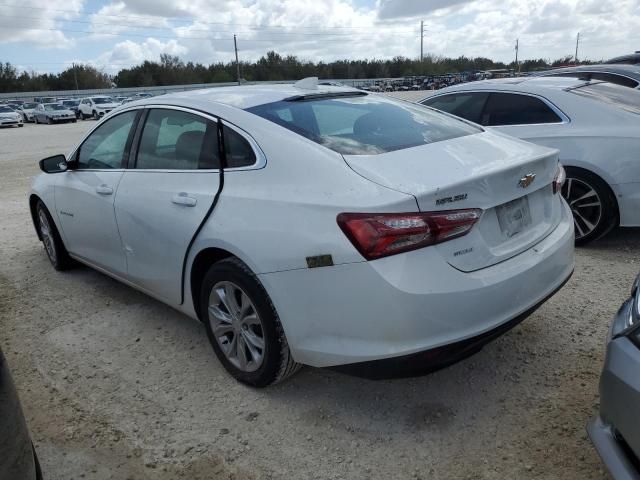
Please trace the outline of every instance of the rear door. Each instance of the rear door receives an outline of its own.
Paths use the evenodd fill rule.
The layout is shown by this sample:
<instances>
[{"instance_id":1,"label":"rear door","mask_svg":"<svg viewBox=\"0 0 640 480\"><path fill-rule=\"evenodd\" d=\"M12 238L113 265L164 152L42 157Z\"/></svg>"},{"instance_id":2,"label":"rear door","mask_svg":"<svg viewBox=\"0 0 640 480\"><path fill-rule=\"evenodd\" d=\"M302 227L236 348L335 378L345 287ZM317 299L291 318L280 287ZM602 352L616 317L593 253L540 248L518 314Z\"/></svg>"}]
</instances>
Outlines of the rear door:
<instances>
[{"instance_id":1,"label":"rear door","mask_svg":"<svg viewBox=\"0 0 640 480\"><path fill-rule=\"evenodd\" d=\"M180 304L183 261L192 238L211 209L220 185L217 121L213 118L181 108L163 107L148 110L144 124L139 130L138 151L121 179L115 204L115 212L127 259L129 280L140 287L172 304Z\"/></svg>"},{"instance_id":2,"label":"rear door","mask_svg":"<svg viewBox=\"0 0 640 480\"><path fill-rule=\"evenodd\" d=\"M126 274L126 262L114 214L114 198L124 171L123 165L127 162L135 125L139 111L129 111L115 116L107 120L95 129L85 140L71 159L73 168L59 175L55 189L55 200L58 217L64 234L66 247L71 253L81 257L100 267L119 275Z\"/></svg>"}]
</instances>

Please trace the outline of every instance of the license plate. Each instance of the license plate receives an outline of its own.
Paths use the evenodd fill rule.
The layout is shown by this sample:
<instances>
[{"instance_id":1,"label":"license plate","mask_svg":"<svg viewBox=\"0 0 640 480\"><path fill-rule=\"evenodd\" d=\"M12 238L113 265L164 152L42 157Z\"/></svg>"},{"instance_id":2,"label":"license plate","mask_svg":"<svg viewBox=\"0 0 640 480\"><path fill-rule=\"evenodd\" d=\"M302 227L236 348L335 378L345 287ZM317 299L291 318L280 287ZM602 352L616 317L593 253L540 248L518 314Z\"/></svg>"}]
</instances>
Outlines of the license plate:
<instances>
[{"instance_id":1,"label":"license plate","mask_svg":"<svg viewBox=\"0 0 640 480\"><path fill-rule=\"evenodd\" d=\"M496 207L499 225L503 234L510 238L526 229L532 222L529 206L528 199L527 197L523 197Z\"/></svg>"}]
</instances>

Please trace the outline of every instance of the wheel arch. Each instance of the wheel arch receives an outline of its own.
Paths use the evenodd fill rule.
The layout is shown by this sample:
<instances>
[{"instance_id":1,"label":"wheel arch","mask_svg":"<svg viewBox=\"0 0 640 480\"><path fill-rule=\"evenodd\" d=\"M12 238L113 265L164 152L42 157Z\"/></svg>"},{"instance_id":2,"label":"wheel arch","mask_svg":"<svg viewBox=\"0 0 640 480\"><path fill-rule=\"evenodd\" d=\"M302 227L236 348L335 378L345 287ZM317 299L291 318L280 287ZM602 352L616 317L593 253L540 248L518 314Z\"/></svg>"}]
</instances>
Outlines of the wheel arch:
<instances>
[{"instance_id":1,"label":"wheel arch","mask_svg":"<svg viewBox=\"0 0 640 480\"><path fill-rule=\"evenodd\" d=\"M38 223L37 218L37 205L38 201L43 201L35 194L31 194L29 198L29 204L30 212L33 224L37 234L39 240L42 241L42 237Z\"/></svg>"},{"instance_id":2,"label":"wheel arch","mask_svg":"<svg viewBox=\"0 0 640 480\"><path fill-rule=\"evenodd\" d=\"M189 277L191 294L193 305L197 318L202 321L202 313L200 307L200 293L202 282L208 270L213 264L226 258L234 257L239 258L229 251L222 248L214 247L208 247L201 250L196 254L192 263Z\"/></svg>"}]
</instances>

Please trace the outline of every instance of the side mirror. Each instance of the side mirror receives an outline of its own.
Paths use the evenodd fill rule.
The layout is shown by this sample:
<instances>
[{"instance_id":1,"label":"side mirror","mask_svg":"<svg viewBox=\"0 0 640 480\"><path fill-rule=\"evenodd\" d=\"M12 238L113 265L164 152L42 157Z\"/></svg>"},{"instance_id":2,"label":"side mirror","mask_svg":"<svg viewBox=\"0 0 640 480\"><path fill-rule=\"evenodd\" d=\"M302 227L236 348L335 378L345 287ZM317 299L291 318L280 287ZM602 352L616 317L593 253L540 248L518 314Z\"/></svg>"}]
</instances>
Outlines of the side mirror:
<instances>
[{"instance_id":1,"label":"side mirror","mask_svg":"<svg viewBox=\"0 0 640 480\"><path fill-rule=\"evenodd\" d=\"M40 169L44 172L49 174L52 173L58 173L66 171L68 168L66 159L64 155L55 155L41 160L39 163Z\"/></svg>"}]
</instances>

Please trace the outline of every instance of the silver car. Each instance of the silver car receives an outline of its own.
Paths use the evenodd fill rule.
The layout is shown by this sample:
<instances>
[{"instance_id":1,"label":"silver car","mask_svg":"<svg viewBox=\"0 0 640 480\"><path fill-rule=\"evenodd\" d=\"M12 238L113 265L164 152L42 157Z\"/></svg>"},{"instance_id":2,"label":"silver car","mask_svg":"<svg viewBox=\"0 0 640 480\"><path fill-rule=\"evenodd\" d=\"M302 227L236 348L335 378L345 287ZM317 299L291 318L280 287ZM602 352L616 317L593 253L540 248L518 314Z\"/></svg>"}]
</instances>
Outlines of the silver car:
<instances>
[{"instance_id":1,"label":"silver car","mask_svg":"<svg viewBox=\"0 0 640 480\"><path fill-rule=\"evenodd\" d=\"M73 111L62 105L55 103L48 103L44 104L38 104L34 112L35 123L46 123L50 124L62 122L76 122L76 116Z\"/></svg>"},{"instance_id":2,"label":"silver car","mask_svg":"<svg viewBox=\"0 0 640 480\"><path fill-rule=\"evenodd\" d=\"M21 105L18 111L22 116L24 122L34 122L35 120L34 116L34 112L38 104L34 102L25 103Z\"/></svg>"},{"instance_id":3,"label":"silver car","mask_svg":"<svg viewBox=\"0 0 640 480\"><path fill-rule=\"evenodd\" d=\"M11 126L15 126L22 127L23 125L22 115L11 108L7 106L0 105L0 127Z\"/></svg>"},{"instance_id":4,"label":"silver car","mask_svg":"<svg viewBox=\"0 0 640 480\"><path fill-rule=\"evenodd\" d=\"M627 479L631 480L640 478L640 297L640 274L635 281L629 298L619 310L611 326L604 367L600 381L600 413L588 424L588 433L594 445L614 479Z\"/></svg>"}]
</instances>

